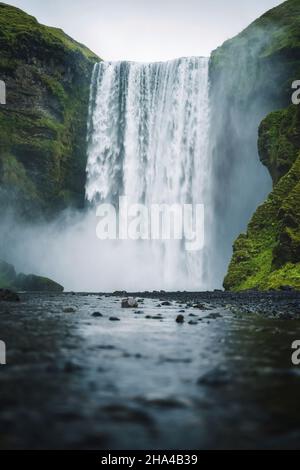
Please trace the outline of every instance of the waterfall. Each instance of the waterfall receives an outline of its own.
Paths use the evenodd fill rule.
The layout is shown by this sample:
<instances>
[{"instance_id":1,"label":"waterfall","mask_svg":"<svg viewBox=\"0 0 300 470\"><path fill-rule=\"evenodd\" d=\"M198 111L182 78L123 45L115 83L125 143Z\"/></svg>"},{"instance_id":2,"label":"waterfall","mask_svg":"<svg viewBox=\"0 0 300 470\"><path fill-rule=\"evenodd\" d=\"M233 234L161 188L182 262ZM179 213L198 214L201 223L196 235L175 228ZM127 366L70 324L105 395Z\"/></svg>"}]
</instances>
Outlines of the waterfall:
<instances>
[{"instance_id":1,"label":"waterfall","mask_svg":"<svg viewBox=\"0 0 300 470\"><path fill-rule=\"evenodd\" d=\"M207 254L209 250L209 206L210 202L208 141L209 127L208 58L192 57L157 63L101 62L95 65L91 83L88 129L88 150L86 198L92 209L99 203L108 202L117 205L119 196L126 196L131 203L155 204L205 204L206 242L204 250L190 252L186 251L181 240L160 241L137 241L133 245L126 241L118 241L119 263L123 262L122 253L127 260L128 249L133 256L128 267L135 281L136 290L151 288L199 290L209 287L210 279L207 267ZM139 275L145 268L148 274L147 281L142 286ZM116 285L126 288L125 281L116 278Z\"/></svg>"}]
</instances>

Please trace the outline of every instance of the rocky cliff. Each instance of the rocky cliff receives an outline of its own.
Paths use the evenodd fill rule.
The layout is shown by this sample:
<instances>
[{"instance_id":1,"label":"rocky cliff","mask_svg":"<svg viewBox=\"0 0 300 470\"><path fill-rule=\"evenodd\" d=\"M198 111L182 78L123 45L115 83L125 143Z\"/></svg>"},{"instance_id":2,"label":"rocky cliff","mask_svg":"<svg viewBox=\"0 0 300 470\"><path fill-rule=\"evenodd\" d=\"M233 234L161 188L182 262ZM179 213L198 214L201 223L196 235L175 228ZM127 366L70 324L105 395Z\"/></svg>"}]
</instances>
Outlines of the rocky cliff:
<instances>
[{"instance_id":1,"label":"rocky cliff","mask_svg":"<svg viewBox=\"0 0 300 470\"><path fill-rule=\"evenodd\" d=\"M213 53L211 63L212 95L219 85L226 97L227 108L223 117L225 130L220 125L214 156L215 173L219 172L224 156L231 164L237 160L242 161L247 147L257 145L257 135L259 127L258 150L261 163L266 166L272 178L273 188L266 201L258 207L249 224L246 233L240 235L234 244L232 257L228 271L224 281L224 287L229 290L260 289L278 288L288 285L300 289L300 107L291 104L292 84L293 80L300 79L300 0L289 0L261 17L235 38L227 42ZM236 122L242 122L237 136L235 127ZM248 132L240 131L243 126L252 129ZM237 198L243 198L243 191L239 194L233 194ZM259 190L254 180L252 191Z\"/></svg>"},{"instance_id":2,"label":"rocky cliff","mask_svg":"<svg viewBox=\"0 0 300 470\"><path fill-rule=\"evenodd\" d=\"M23 213L42 212L45 216L50 215L67 206L82 207L84 202L85 171L86 163L86 128L90 80L93 64L100 59L89 50L69 37L61 30L44 26L38 23L36 19L16 8L0 3L0 79L6 83L6 105L0 105L0 204L7 206L7 201L16 206Z\"/></svg>"}]
</instances>

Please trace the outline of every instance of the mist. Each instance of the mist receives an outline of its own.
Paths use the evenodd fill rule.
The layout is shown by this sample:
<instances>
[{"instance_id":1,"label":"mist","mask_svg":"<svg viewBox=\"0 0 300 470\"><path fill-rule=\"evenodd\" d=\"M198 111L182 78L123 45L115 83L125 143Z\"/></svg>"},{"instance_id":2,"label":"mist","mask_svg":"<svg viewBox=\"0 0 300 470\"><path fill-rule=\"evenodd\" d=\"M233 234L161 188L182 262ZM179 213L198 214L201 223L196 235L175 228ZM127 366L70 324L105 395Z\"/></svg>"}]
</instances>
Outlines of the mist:
<instances>
[{"instance_id":1,"label":"mist","mask_svg":"<svg viewBox=\"0 0 300 470\"><path fill-rule=\"evenodd\" d=\"M165 242L156 241L110 240L100 240L95 233L99 220L96 216L96 210L91 209L86 212L67 210L52 222L27 223L16 219L13 212L9 211L3 216L0 231L0 236L3 241L0 251L0 258L14 265L18 273L33 274L48 277L63 285L66 291L89 292L111 292L117 290L137 291L166 289L171 290L177 290L184 289L197 290L197 283L192 284L182 275L182 271L175 265L170 264L167 270L161 269L164 261L166 242L171 250L179 241L172 240ZM158 248L153 250L153 243Z\"/></svg>"}]
</instances>

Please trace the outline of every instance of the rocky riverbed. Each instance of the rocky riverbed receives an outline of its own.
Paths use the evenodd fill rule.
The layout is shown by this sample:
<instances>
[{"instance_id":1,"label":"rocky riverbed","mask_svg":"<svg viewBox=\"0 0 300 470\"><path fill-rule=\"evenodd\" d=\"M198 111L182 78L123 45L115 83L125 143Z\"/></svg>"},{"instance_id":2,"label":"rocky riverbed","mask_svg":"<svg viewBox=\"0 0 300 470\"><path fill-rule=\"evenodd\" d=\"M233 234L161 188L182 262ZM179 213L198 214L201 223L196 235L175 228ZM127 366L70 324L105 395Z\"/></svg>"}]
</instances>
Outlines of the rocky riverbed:
<instances>
[{"instance_id":1,"label":"rocky riverbed","mask_svg":"<svg viewBox=\"0 0 300 470\"><path fill-rule=\"evenodd\" d=\"M22 294L20 303L0 302L0 339L6 343L8 364L0 366L0 448L140 449L267 448L298 448L300 440L300 367L291 364L292 342L300 338L300 294L292 291L265 293L232 294L220 292L208 293L136 293L138 308L121 309L121 301L125 294ZM181 314L183 321L175 322Z\"/></svg>"}]
</instances>

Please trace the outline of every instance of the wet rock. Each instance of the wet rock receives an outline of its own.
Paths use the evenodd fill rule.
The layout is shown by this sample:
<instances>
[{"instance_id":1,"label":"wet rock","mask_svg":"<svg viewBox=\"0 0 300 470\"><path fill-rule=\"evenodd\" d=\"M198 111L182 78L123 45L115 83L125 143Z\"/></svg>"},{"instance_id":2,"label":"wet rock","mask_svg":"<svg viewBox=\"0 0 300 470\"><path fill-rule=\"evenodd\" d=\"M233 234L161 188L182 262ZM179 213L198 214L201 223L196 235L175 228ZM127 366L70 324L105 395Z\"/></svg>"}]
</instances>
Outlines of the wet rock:
<instances>
[{"instance_id":1,"label":"wet rock","mask_svg":"<svg viewBox=\"0 0 300 470\"><path fill-rule=\"evenodd\" d=\"M14 292L8 289L0 289L0 301L13 302L19 302L20 300L19 296Z\"/></svg>"},{"instance_id":2,"label":"wet rock","mask_svg":"<svg viewBox=\"0 0 300 470\"><path fill-rule=\"evenodd\" d=\"M185 313L185 310L179 310L179 313Z\"/></svg>"},{"instance_id":3,"label":"wet rock","mask_svg":"<svg viewBox=\"0 0 300 470\"><path fill-rule=\"evenodd\" d=\"M180 324L184 323L185 320L183 315L181 314L177 316L176 321L176 322Z\"/></svg>"},{"instance_id":4,"label":"wet rock","mask_svg":"<svg viewBox=\"0 0 300 470\"><path fill-rule=\"evenodd\" d=\"M218 313L211 313L205 318L212 319L222 318L222 315Z\"/></svg>"},{"instance_id":5,"label":"wet rock","mask_svg":"<svg viewBox=\"0 0 300 470\"><path fill-rule=\"evenodd\" d=\"M77 310L75 308L71 307L67 307L63 309L63 312L66 313L73 313Z\"/></svg>"},{"instance_id":6,"label":"wet rock","mask_svg":"<svg viewBox=\"0 0 300 470\"><path fill-rule=\"evenodd\" d=\"M143 404L144 404L148 407L149 405L152 406L164 409L171 409L182 408L186 407L186 403L182 400L170 397L160 398L147 398L141 397L136 400Z\"/></svg>"},{"instance_id":7,"label":"wet rock","mask_svg":"<svg viewBox=\"0 0 300 470\"><path fill-rule=\"evenodd\" d=\"M110 317L109 320L115 322L119 321L121 320L117 317Z\"/></svg>"},{"instance_id":8,"label":"wet rock","mask_svg":"<svg viewBox=\"0 0 300 470\"><path fill-rule=\"evenodd\" d=\"M95 312L91 315L94 316L92 317L99 318L104 316L99 312Z\"/></svg>"},{"instance_id":9,"label":"wet rock","mask_svg":"<svg viewBox=\"0 0 300 470\"><path fill-rule=\"evenodd\" d=\"M124 296L128 295L126 291L116 291L114 292L113 292L112 296L116 296L121 297L119 296ZM109 293L107 296L108 297L110 297Z\"/></svg>"},{"instance_id":10,"label":"wet rock","mask_svg":"<svg viewBox=\"0 0 300 470\"><path fill-rule=\"evenodd\" d=\"M105 406L101 409L109 415L111 419L115 420L118 424L122 422L136 423L148 426L153 424L152 418L145 411L136 409L129 407L117 404L110 404L112 405Z\"/></svg>"},{"instance_id":11,"label":"wet rock","mask_svg":"<svg viewBox=\"0 0 300 470\"><path fill-rule=\"evenodd\" d=\"M80 366L76 363L72 361L67 361L64 367L64 372L69 373L77 372L77 371L81 370L81 366Z\"/></svg>"},{"instance_id":12,"label":"wet rock","mask_svg":"<svg viewBox=\"0 0 300 470\"><path fill-rule=\"evenodd\" d=\"M213 387L219 387L224 386L230 383L231 379L231 377L227 370L222 368L216 368L206 373L201 377L198 379L197 384L200 385L208 386Z\"/></svg>"},{"instance_id":13,"label":"wet rock","mask_svg":"<svg viewBox=\"0 0 300 470\"><path fill-rule=\"evenodd\" d=\"M193 320L192 320L187 323L190 325L196 325L199 323L197 321Z\"/></svg>"},{"instance_id":14,"label":"wet rock","mask_svg":"<svg viewBox=\"0 0 300 470\"><path fill-rule=\"evenodd\" d=\"M122 308L136 308L138 307L138 303L136 299L132 297L128 297L130 298L123 298L121 304Z\"/></svg>"},{"instance_id":15,"label":"wet rock","mask_svg":"<svg viewBox=\"0 0 300 470\"><path fill-rule=\"evenodd\" d=\"M193 307L193 308L201 310L206 310L206 308L204 304L196 303L198 304L194 304Z\"/></svg>"},{"instance_id":16,"label":"wet rock","mask_svg":"<svg viewBox=\"0 0 300 470\"><path fill-rule=\"evenodd\" d=\"M138 310L133 313L138 314L140 315L145 313L141 310Z\"/></svg>"},{"instance_id":17,"label":"wet rock","mask_svg":"<svg viewBox=\"0 0 300 470\"><path fill-rule=\"evenodd\" d=\"M169 301L165 301L160 304L163 306L171 306L172 305Z\"/></svg>"},{"instance_id":18,"label":"wet rock","mask_svg":"<svg viewBox=\"0 0 300 470\"><path fill-rule=\"evenodd\" d=\"M281 285L279 289L283 291L292 291L295 289L291 286L287 285Z\"/></svg>"},{"instance_id":19,"label":"wet rock","mask_svg":"<svg viewBox=\"0 0 300 470\"><path fill-rule=\"evenodd\" d=\"M163 363L172 363L176 364L177 363L188 364L192 362L192 359L190 358L178 358L162 357L161 359L160 357L160 362Z\"/></svg>"}]
</instances>

